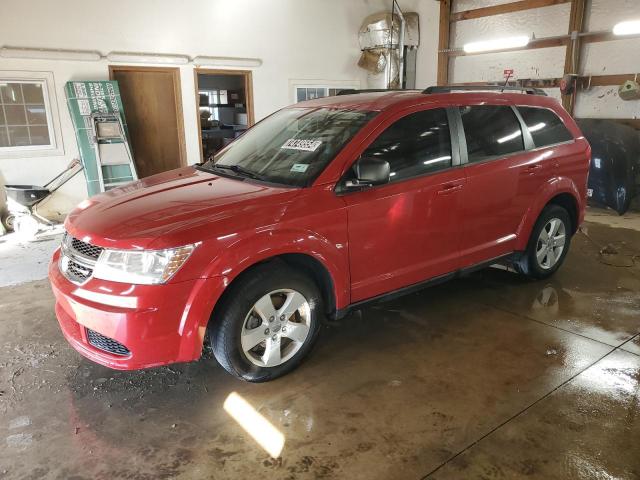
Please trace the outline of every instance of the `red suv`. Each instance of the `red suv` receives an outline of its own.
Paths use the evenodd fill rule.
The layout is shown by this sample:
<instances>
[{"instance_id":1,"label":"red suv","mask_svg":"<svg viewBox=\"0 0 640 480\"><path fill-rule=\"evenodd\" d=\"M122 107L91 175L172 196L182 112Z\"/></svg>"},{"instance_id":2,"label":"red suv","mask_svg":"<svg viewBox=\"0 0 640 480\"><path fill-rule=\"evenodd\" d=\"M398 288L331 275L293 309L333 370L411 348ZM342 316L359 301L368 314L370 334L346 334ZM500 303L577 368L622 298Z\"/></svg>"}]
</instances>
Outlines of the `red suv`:
<instances>
[{"instance_id":1,"label":"red suv","mask_svg":"<svg viewBox=\"0 0 640 480\"><path fill-rule=\"evenodd\" d=\"M553 275L566 257L571 238L583 219L591 148L574 121L556 101L536 92L459 92L452 88L433 87L424 91L363 92L299 103L270 115L206 163L155 175L83 201L68 217L62 246L54 254L49 270L61 330L74 348L93 361L117 369L134 369L197 360L207 340L217 360L230 374L254 382L270 380L291 371L313 347L323 316L340 317L363 304L417 289L493 263L506 262L534 279Z\"/></svg>"}]
</instances>

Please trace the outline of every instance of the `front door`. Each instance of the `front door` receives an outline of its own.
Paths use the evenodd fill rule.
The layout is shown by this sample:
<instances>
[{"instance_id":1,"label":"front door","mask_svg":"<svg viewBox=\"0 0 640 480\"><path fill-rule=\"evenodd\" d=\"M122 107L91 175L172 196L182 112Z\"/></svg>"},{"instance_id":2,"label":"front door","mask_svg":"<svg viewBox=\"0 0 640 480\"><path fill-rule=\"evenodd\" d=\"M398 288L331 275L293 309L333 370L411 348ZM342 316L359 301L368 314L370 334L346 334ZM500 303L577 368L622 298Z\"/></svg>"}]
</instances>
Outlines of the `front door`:
<instances>
[{"instance_id":1,"label":"front door","mask_svg":"<svg viewBox=\"0 0 640 480\"><path fill-rule=\"evenodd\" d=\"M414 112L397 119L389 126L366 148L360 158L372 157L389 161L391 174L389 184L373 187L363 191L345 194L348 216L349 244L351 282L351 301L356 302L414 284L456 270L458 260L459 224L457 216L461 194L465 183L464 173L457 165L458 157L452 151L450 130L446 110L441 108Z\"/></svg>"},{"instance_id":2,"label":"front door","mask_svg":"<svg viewBox=\"0 0 640 480\"><path fill-rule=\"evenodd\" d=\"M110 67L111 78L118 81L127 121L133 156L139 178L174 169L186 165L183 126L183 117L180 96L179 68L133 67L117 67Z\"/></svg>"}]
</instances>

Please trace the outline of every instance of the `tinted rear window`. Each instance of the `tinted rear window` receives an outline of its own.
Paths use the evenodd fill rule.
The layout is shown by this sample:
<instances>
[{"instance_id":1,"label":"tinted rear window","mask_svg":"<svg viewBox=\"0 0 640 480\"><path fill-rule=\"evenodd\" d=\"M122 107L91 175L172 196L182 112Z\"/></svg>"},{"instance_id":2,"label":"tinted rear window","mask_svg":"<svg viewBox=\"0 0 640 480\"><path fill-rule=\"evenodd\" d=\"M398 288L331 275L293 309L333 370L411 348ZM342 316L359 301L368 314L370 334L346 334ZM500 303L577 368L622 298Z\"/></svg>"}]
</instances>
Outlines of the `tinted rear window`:
<instances>
[{"instance_id":1,"label":"tinted rear window","mask_svg":"<svg viewBox=\"0 0 640 480\"><path fill-rule=\"evenodd\" d=\"M551 110L543 108L529 107L517 107L532 137L536 147L541 147L573 140L573 137L557 115Z\"/></svg>"},{"instance_id":2,"label":"tinted rear window","mask_svg":"<svg viewBox=\"0 0 640 480\"><path fill-rule=\"evenodd\" d=\"M495 106L481 105L479 106L467 106L460 109L466 138L469 162L478 162L489 158L507 155L524 150L524 142L520 123L510 106Z\"/></svg>"}]
</instances>

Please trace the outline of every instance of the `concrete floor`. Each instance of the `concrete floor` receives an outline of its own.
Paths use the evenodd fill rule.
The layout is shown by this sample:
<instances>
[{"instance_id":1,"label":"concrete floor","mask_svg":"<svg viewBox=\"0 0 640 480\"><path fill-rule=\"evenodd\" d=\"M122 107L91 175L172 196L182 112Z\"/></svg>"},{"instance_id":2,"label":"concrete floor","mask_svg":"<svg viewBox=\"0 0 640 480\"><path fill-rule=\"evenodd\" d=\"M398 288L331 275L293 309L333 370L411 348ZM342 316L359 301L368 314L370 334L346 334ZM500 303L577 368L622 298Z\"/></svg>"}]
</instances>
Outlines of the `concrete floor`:
<instances>
[{"instance_id":1,"label":"concrete floor","mask_svg":"<svg viewBox=\"0 0 640 480\"><path fill-rule=\"evenodd\" d=\"M328 325L307 362L293 374L267 384L253 385L234 380L211 360L139 372L114 372L81 359L63 340L53 315L53 300L46 279L0 288L0 479L50 478L55 479L261 478L292 479L323 478L358 479L421 478L455 479L468 478L497 479L531 478L640 479L640 232L587 223L584 232L576 236L566 264L551 281L531 282L509 272L492 269L357 313L336 325ZM284 435L284 447L279 458L272 459L222 407L234 391Z\"/></svg>"}]
</instances>

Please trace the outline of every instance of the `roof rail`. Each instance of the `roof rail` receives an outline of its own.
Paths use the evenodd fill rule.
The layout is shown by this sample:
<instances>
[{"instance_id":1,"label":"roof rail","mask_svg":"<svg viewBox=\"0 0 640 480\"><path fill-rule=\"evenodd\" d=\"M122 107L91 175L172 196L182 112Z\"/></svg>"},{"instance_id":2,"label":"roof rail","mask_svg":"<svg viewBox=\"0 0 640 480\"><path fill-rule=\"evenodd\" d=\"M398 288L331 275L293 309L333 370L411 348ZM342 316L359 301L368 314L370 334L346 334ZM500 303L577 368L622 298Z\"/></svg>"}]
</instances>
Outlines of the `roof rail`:
<instances>
[{"instance_id":1,"label":"roof rail","mask_svg":"<svg viewBox=\"0 0 640 480\"><path fill-rule=\"evenodd\" d=\"M406 89L343 89L338 92L335 96L346 95L365 93L385 92L400 91L411 91Z\"/></svg>"},{"instance_id":2,"label":"roof rail","mask_svg":"<svg viewBox=\"0 0 640 480\"><path fill-rule=\"evenodd\" d=\"M517 92L534 95L546 96L547 94L542 89L530 87L506 86L490 84L485 85L460 85L438 86L431 86L422 91L423 94L449 93L453 91L498 91L502 92L506 91L511 92Z\"/></svg>"}]
</instances>

